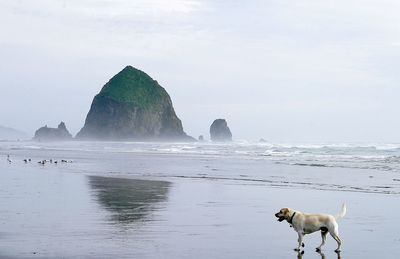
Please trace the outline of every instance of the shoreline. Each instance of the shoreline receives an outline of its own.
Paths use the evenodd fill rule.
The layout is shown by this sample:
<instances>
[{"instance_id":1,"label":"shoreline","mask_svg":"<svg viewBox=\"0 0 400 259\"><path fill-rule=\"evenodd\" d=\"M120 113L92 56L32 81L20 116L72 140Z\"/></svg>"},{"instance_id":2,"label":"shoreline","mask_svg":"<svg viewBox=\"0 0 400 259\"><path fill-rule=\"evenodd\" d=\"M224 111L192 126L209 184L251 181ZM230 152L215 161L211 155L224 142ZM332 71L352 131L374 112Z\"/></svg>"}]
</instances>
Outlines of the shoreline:
<instances>
[{"instance_id":1,"label":"shoreline","mask_svg":"<svg viewBox=\"0 0 400 259\"><path fill-rule=\"evenodd\" d=\"M205 156L186 154L133 153L127 152L90 151L80 152L73 150L34 150L14 149L12 150L0 150L0 157L10 153L14 161L10 166L17 165L34 168L38 167L42 170L65 170L71 172L91 175L110 176L117 176L139 178L167 179L186 178L212 180L224 180L242 182L242 184L263 184L285 188L326 190L400 195L400 174L395 171L385 171L370 169L306 166L281 164L273 161L262 159L253 159L221 156ZM59 161L64 159L73 163L64 163L41 165L37 165L37 161L51 158ZM32 158L32 163L26 163L22 161L28 157Z\"/></svg>"}]
</instances>

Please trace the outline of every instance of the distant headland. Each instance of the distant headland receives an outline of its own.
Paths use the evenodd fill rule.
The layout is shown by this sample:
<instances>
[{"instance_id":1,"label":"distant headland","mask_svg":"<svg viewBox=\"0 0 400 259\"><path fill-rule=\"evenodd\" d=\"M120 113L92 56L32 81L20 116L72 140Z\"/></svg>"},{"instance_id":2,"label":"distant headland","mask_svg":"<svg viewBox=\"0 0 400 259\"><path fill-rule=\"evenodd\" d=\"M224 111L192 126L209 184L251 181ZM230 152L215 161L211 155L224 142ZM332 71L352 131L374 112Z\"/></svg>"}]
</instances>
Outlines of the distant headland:
<instances>
[{"instance_id":1,"label":"distant headland","mask_svg":"<svg viewBox=\"0 0 400 259\"><path fill-rule=\"evenodd\" d=\"M2 126L0 124L0 141L5 140L21 140L28 139L28 134L24 132L17 130L13 128Z\"/></svg>"}]
</instances>

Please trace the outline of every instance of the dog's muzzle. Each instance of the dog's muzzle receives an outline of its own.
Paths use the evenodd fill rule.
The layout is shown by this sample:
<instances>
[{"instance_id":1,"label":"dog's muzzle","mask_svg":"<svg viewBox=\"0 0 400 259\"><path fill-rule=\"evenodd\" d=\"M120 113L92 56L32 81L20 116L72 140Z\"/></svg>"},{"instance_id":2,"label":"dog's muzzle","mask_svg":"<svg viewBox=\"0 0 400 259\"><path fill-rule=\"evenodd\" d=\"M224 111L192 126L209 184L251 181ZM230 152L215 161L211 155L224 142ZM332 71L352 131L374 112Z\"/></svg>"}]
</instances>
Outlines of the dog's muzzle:
<instances>
[{"instance_id":1,"label":"dog's muzzle","mask_svg":"<svg viewBox=\"0 0 400 259\"><path fill-rule=\"evenodd\" d=\"M281 222L286 219L282 216L278 214L280 213L276 213L275 215L278 219L279 222Z\"/></svg>"}]
</instances>

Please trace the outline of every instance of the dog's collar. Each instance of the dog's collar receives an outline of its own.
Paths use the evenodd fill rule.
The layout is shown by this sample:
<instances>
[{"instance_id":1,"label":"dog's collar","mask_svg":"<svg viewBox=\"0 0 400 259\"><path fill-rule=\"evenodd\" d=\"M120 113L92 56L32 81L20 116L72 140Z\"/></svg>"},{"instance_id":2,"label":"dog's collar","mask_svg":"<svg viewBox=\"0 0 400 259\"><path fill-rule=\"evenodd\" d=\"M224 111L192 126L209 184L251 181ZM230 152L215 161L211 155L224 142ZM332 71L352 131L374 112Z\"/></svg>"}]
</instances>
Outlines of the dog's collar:
<instances>
[{"instance_id":1,"label":"dog's collar","mask_svg":"<svg viewBox=\"0 0 400 259\"><path fill-rule=\"evenodd\" d=\"M295 211L291 217L288 222L291 224L293 223L293 219L296 213Z\"/></svg>"}]
</instances>

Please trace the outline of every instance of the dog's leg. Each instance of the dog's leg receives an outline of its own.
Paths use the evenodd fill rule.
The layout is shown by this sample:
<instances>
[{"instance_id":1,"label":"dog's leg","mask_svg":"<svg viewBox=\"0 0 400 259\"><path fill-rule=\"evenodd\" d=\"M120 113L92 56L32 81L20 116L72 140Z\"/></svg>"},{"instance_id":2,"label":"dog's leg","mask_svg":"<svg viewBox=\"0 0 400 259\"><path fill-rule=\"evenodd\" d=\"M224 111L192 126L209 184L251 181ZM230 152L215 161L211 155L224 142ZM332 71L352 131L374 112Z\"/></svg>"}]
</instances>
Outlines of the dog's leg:
<instances>
[{"instance_id":1,"label":"dog's leg","mask_svg":"<svg viewBox=\"0 0 400 259\"><path fill-rule=\"evenodd\" d=\"M321 258L322 259L326 259L326 258L325 254L319 251L316 251L320 254Z\"/></svg>"},{"instance_id":2,"label":"dog's leg","mask_svg":"<svg viewBox=\"0 0 400 259\"><path fill-rule=\"evenodd\" d=\"M302 259L303 257L304 251L300 251L302 252L298 251L297 259Z\"/></svg>"},{"instance_id":3,"label":"dog's leg","mask_svg":"<svg viewBox=\"0 0 400 259\"><path fill-rule=\"evenodd\" d=\"M303 242L303 236L305 236L301 233L298 233L298 247L293 250L298 251L300 251L301 246L302 248Z\"/></svg>"},{"instance_id":4,"label":"dog's leg","mask_svg":"<svg viewBox=\"0 0 400 259\"><path fill-rule=\"evenodd\" d=\"M324 229L325 230L321 230L322 243L321 243L319 247L316 248L316 251L319 252L321 251L322 246L324 246L326 241L326 238L328 231Z\"/></svg>"},{"instance_id":5,"label":"dog's leg","mask_svg":"<svg viewBox=\"0 0 400 259\"><path fill-rule=\"evenodd\" d=\"M329 232L333 238L334 238L338 245L337 250L336 248L335 252L340 252L341 243L341 239L339 237L338 228L337 224L336 224L333 230L334 231L329 231Z\"/></svg>"},{"instance_id":6,"label":"dog's leg","mask_svg":"<svg viewBox=\"0 0 400 259\"><path fill-rule=\"evenodd\" d=\"M338 246L336 250L334 251L336 252L340 252L341 242L341 240L337 234L333 235L332 235L334 239L335 239L338 244Z\"/></svg>"}]
</instances>

